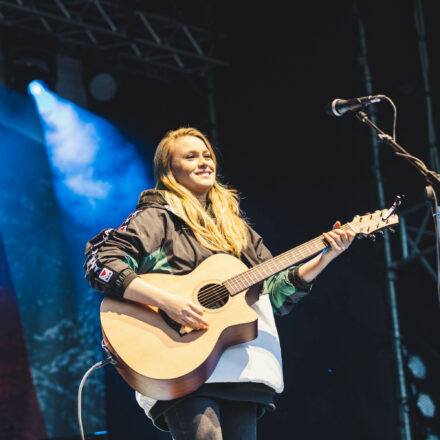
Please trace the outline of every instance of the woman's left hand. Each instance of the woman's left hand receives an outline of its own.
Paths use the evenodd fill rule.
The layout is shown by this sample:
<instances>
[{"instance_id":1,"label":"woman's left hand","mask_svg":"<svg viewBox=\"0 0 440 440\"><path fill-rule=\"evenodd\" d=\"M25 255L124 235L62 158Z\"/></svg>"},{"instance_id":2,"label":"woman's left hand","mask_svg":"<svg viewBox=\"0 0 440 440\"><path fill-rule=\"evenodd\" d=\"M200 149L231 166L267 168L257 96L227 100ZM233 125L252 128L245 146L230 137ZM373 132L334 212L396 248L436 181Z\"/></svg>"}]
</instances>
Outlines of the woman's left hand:
<instances>
[{"instance_id":1,"label":"woman's left hand","mask_svg":"<svg viewBox=\"0 0 440 440\"><path fill-rule=\"evenodd\" d=\"M329 262L335 258L348 248L351 244L356 234L350 230L346 231L340 229L342 224L338 221L333 225L333 230L322 234L331 247L331 248L324 253L321 257Z\"/></svg>"},{"instance_id":2,"label":"woman's left hand","mask_svg":"<svg viewBox=\"0 0 440 440\"><path fill-rule=\"evenodd\" d=\"M333 230L327 233L323 233L323 236L331 247L307 262L299 266L298 275L306 282L312 282L321 271L335 258L348 248L351 244L356 234L351 231L344 231L341 229L341 224L338 220L334 225Z\"/></svg>"}]
</instances>

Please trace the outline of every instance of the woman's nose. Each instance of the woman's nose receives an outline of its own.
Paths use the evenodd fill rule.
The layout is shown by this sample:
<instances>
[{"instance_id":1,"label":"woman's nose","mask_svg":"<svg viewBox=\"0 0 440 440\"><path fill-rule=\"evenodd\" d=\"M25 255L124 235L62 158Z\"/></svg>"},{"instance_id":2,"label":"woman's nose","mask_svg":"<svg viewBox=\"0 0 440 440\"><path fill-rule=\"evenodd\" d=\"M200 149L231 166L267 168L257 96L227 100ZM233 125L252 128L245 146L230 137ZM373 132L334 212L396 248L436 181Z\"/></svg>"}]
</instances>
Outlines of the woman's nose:
<instances>
[{"instance_id":1,"label":"woman's nose","mask_svg":"<svg viewBox=\"0 0 440 440\"><path fill-rule=\"evenodd\" d=\"M200 157L198 162L200 166L204 166L208 164L209 158L201 156L202 157Z\"/></svg>"}]
</instances>

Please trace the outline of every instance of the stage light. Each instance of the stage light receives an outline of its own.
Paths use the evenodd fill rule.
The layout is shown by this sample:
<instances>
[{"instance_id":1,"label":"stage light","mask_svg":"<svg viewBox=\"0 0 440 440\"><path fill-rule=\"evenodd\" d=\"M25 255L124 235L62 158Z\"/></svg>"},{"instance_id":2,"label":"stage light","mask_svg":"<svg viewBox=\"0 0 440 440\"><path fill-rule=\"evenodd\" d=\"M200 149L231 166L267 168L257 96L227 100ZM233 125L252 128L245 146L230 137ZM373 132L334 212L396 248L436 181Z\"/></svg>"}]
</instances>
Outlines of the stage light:
<instances>
[{"instance_id":1,"label":"stage light","mask_svg":"<svg viewBox=\"0 0 440 440\"><path fill-rule=\"evenodd\" d=\"M91 79L89 85L89 89L92 96L95 99L102 102L107 102L113 99L116 95L118 89L118 85L116 80L114 76L108 73L104 73L95 74Z\"/></svg>"},{"instance_id":2,"label":"stage light","mask_svg":"<svg viewBox=\"0 0 440 440\"><path fill-rule=\"evenodd\" d=\"M55 96L48 88L45 82L38 80L32 80L28 85L28 93L32 96L36 103L40 113L46 113L52 110L55 104Z\"/></svg>"},{"instance_id":3,"label":"stage light","mask_svg":"<svg viewBox=\"0 0 440 440\"><path fill-rule=\"evenodd\" d=\"M426 377L426 367L422 360L419 356L414 355L410 355L409 358L408 363L408 367L414 376L418 379L425 379Z\"/></svg>"},{"instance_id":4,"label":"stage light","mask_svg":"<svg viewBox=\"0 0 440 440\"><path fill-rule=\"evenodd\" d=\"M42 81L38 80L33 80L28 84L28 88L27 89L29 94L32 95L38 95L42 93L44 88L46 88L45 84Z\"/></svg>"},{"instance_id":5,"label":"stage light","mask_svg":"<svg viewBox=\"0 0 440 440\"><path fill-rule=\"evenodd\" d=\"M424 394L422 393L418 395L417 400L417 405L424 416L429 418L433 418L435 413L435 406L431 398L428 394Z\"/></svg>"}]
</instances>

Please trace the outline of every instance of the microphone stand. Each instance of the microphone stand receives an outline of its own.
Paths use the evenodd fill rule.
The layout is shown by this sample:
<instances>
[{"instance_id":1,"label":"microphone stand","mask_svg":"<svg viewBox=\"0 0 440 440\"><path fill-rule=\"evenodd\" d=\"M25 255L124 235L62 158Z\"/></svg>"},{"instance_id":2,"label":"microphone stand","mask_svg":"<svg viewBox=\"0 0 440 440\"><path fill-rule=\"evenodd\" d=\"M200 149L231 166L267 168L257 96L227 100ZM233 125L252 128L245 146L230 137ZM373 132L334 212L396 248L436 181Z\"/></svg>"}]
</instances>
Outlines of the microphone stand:
<instances>
[{"instance_id":1,"label":"microphone stand","mask_svg":"<svg viewBox=\"0 0 440 440\"><path fill-rule=\"evenodd\" d=\"M437 196L440 192L440 174L428 169L424 163L418 158L410 154L390 136L382 131L379 127L374 124L363 111L359 111L355 115L359 121L366 124L371 128L376 131L379 142L389 145L394 151L396 155L405 159L411 163L424 177L426 181L425 194L430 203L434 222L436 239L437 276L437 293L439 304L440 306L440 239L439 216L439 211L437 199Z\"/></svg>"}]
</instances>

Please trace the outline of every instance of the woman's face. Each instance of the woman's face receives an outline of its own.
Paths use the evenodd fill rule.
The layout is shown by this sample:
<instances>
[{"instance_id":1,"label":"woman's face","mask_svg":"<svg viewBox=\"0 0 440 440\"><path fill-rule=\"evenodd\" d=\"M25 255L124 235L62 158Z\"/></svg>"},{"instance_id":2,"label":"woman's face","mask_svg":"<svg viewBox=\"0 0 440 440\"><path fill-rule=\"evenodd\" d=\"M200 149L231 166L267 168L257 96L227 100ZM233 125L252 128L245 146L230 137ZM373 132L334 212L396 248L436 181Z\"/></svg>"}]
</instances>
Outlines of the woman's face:
<instances>
[{"instance_id":1,"label":"woman's face","mask_svg":"<svg viewBox=\"0 0 440 440\"><path fill-rule=\"evenodd\" d=\"M214 185L215 179L215 165L210 152L202 140L193 136L182 136L175 141L175 148L171 160L171 169L176 181L190 191L198 198L205 198L210 188Z\"/></svg>"}]
</instances>

